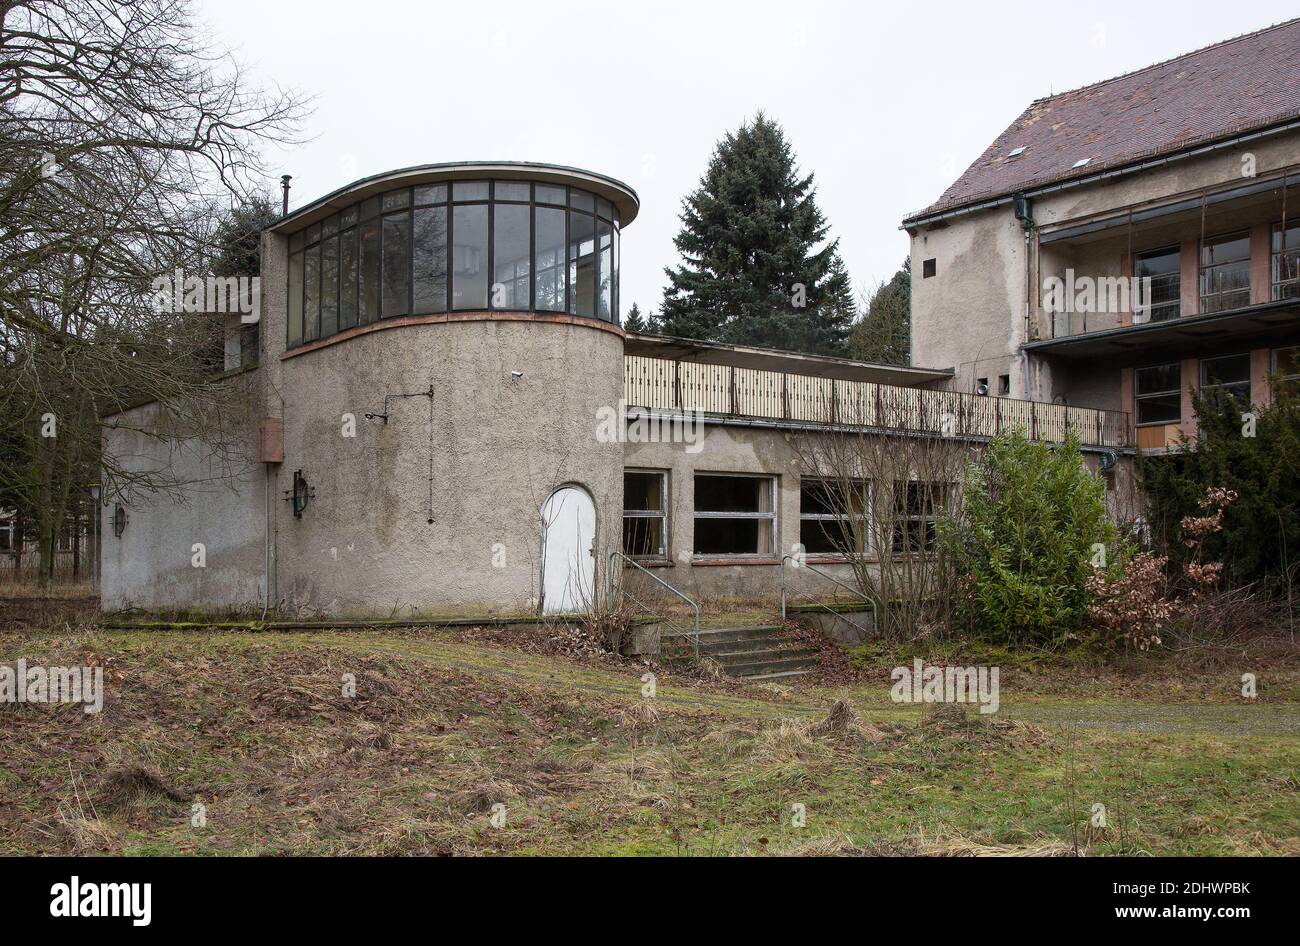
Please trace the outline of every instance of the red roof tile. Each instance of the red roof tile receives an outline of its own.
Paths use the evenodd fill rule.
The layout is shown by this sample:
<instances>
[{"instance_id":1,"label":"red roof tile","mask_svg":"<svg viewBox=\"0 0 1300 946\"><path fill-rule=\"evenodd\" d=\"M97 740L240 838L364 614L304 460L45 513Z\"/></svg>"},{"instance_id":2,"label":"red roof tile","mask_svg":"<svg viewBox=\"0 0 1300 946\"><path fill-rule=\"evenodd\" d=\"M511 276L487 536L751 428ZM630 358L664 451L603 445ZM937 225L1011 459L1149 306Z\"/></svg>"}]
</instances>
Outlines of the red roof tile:
<instances>
[{"instance_id":1,"label":"red roof tile","mask_svg":"<svg viewBox=\"0 0 1300 946\"><path fill-rule=\"evenodd\" d=\"M1300 117L1300 22L1299 18L1228 40L1128 74L1035 101L986 150L935 203L907 220L1121 165ZM1019 146L1026 150L1014 159L1008 154ZM1073 169L1074 162L1089 158L1087 165Z\"/></svg>"}]
</instances>

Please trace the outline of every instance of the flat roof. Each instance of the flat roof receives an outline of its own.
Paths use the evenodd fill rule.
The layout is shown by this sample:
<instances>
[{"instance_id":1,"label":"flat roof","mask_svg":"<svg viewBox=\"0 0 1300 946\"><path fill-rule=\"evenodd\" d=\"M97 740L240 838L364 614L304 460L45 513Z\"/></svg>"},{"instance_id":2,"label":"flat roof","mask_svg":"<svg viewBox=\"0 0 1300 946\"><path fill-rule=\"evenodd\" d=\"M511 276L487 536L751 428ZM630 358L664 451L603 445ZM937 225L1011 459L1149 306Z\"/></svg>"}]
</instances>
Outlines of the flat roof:
<instances>
[{"instance_id":1,"label":"flat roof","mask_svg":"<svg viewBox=\"0 0 1300 946\"><path fill-rule=\"evenodd\" d=\"M625 354L757 369L847 380L866 381L903 386L912 386L950 379L954 374L953 369L933 369L876 364L837 357L798 353L767 348L725 344L677 337L627 332Z\"/></svg>"},{"instance_id":2,"label":"flat roof","mask_svg":"<svg viewBox=\"0 0 1300 946\"><path fill-rule=\"evenodd\" d=\"M608 200L618 209L620 227L626 227L639 213L639 196L630 186L614 178L577 168L541 163L514 161L464 161L421 165L384 172L355 181L291 211L266 229L276 232L295 232L375 194L402 187L458 179L468 180L486 178L505 180L526 180L580 187Z\"/></svg>"}]
</instances>

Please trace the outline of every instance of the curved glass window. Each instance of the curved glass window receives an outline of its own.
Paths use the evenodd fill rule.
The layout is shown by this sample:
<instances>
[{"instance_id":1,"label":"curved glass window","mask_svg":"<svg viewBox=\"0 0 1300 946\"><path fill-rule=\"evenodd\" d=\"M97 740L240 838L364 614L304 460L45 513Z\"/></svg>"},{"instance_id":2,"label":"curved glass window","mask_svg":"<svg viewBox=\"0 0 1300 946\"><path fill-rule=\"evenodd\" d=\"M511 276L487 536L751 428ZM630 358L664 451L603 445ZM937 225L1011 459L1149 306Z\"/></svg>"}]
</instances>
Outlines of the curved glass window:
<instances>
[{"instance_id":1,"label":"curved glass window","mask_svg":"<svg viewBox=\"0 0 1300 946\"><path fill-rule=\"evenodd\" d=\"M611 202L578 188L532 182L469 180L396 189L359 202L289 237L288 295L288 345L292 347L381 319L435 313L492 309L565 313L618 323L619 220Z\"/></svg>"}]
</instances>

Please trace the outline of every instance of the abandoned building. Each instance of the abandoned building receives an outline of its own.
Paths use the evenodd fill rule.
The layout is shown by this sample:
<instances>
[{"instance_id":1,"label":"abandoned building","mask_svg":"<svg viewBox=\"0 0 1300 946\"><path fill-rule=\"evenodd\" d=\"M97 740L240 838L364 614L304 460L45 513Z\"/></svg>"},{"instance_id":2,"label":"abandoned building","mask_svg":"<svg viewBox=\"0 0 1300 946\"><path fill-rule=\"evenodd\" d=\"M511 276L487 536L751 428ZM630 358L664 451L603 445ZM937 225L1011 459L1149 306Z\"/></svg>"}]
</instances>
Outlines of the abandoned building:
<instances>
[{"instance_id":1,"label":"abandoned building","mask_svg":"<svg viewBox=\"0 0 1300 946\"><path fill-rule=\"evenodd\" d=\"M838 359L627 333L619 322L619 239L638 214L637 194L613 178L571 168L518 163L421 166L366 178L288 213L263 234L260 339L255 361L237 319L232 319L225 380L231 396L219 446L207 432L170 428L154 404L105 418L104 449L130 470L165 470L176 487L163 494L105 486L102 601L104 608L234 608L328 615L466 615L585 611L597 597L606 567L644 569L699 598L775 598L787 555L799 552L824 575L850 575L817 479L800 475L791 438L828 430L912 430L984 440L1013 425L1050 441L1074 429L1096 463L1111 467L1132 438L1127 413L951 392L952 370L883 366ZM923 555L946 483L862 483L868 506L888 505L918 531L913 551ZM792 569L794 583L819 581L810 569Z\"/></svg>"},{"instance_id":2,"label":"abandoned building","mask_svg":"<svg viewBox=\"0 0 1300 946\"><path fill-rule=\"evenodd\" d=\"M1134 417L1136 446L1159 451L1197 432L1191 391L1210 391L1237 399L1244 411L1270 400L1269 374L1288 380L1300 378L1300 37L1300 20L1292 20L1096 84L1034 101L933 204L902 222L911 239L913 362L954 367L956 388L1122 412Z\"/></svg>"}]
</instances>

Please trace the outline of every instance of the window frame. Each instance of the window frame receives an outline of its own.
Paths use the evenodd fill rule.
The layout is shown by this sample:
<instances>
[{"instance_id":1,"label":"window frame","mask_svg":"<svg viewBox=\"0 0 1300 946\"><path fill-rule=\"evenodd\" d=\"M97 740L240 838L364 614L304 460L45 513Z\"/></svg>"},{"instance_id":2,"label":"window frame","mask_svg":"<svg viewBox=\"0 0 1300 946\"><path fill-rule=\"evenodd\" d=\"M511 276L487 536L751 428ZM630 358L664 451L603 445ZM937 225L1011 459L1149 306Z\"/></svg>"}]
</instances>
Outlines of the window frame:
<instances>
[{"instance_id":1,"label":"window frame","mask_svg":"<svg viewBox=\"0 0 1300 946\"><path fill-rule=\"evenodd\" d=\"M1277 301L1294 298L1300 299L1300 238L1293 247L1287 245L1286 232L1293 229L1300 231L1300 224L1290 224L1286 226L1280 220L1270 228L1270 300ZM1284 256L1297 255L1296 276L1285 279L1280 277L1281 264ZM1283 287L1295 287L1290 295L1283 293Z\"/></svg>"},{"instance_id":2,"label":"window frame","mask_svg":"<svg viewBox=\"0 0 1300 946\"><path fill-rule=\"evenodd\" d=\"M1179 263L1174 272L1166 275L1173 278L1178 290L1173 301L1156 304L1150 303L1146 306L1147 318L1141 324L1146 324L1174 320L1181 317L1181 245L1176 244L1169 246L1155 247L1136 253L1133 258L1133 270L1134 286L1141 285L1140 280L1147 277L1140 276L1139 267L1144 259L1171 255ZM1161 310L1165 310L1172 314L1158 315ZM1133 316L1138 314L1137 307L1133 306ZM1166 277L1150 277L1153 280Z\"/></svg>"},{"instance_id":3,"label":"window frame","mask_svg":"<svg viewBox=\"0 0 1300 946\"><path fill-rule=\"evenodd\" d=\"M1295 345L1272 349L1270 353L1271 367L1271 372L1278 375L1281 380L1289 382L1300 381L1300 345ZM1296 352L1296 371L1292 374L1282 373L1279 363L1278 355L1284 352Z\"/></svg>"},{"instance_id":4,"label":"window frame","mask_svg":"<svg viewBox=\"0 0 1300 946\"><path fill-rule=\"evenodd\" d=\"M1250 298L1253 280L1250 247L1250 230L1231 231L1201 239L1199 246L1198 270L1199 314L1228 311L1250 304ZM1246 286L1228 290L1220 290L1216 292L1207 292L1207 275L1209 271L1231 266L1239 266L1244 263L1247 279ZM1207 248L1220 244L1239 241L1244 239L1246 246L1246 254L1243 258L1207 264L1205 255ZM1229 295L1245 293L1245 302L1240 305L1211 306L1213 301Z\"/></svg>"},{"instance_id":5,"label":"window frame","mask_svg":"<svg viewBox=\"0 0 1300 946\"><path fill-rule=\"evenodd\" d=\"M799 544L806 557L823 557L847 560L870 555L874 550L874 511L873 507L874 485L870 479L855 477L846 479L830 476L799 476L800 498L799 527ZM843 522L852 518L852 513L804 513L802 506L804 484L827 483L840 484L845 482L860 485L863 491L864 546L861 550L849 551L839 550L827 552L823 551L810 551L804 539L804 522Z\"/></svg>"},{"instance_id":6,"label":"window frame","mask_svg":"<svg viewBox=\"0 0 1300 946\"><path fill-rule=\"evenodd\" d=\"M1198 364L1199 390L1203 397L1209 397L1212 393L1223 392L1245 385L1245 401L1239 400L1234 393L1233 398L1241 405L1243 410L1250 410L1254 395L1252 374L1251 353L1246 351L1200 359ZM1216 362L1226 361L1232 359L1245 359L1246 367L1246 377L1244 381L1236 381L1212 383L1207 380L1207 365Z\"/></svg>"},{"instance_id":7,"label":"window frame","mask_svg":"<svg viewBox=\"0 0 1300 946\"><path fill-rule=\"evenodd\" d=\"M1146 365L1134 368L1133 389L1133 415L1135 427L1141 427L1162 426L1173 423L1182 423L1181 399L1182 395L1182 363L1177 361L1169 363ZM1139 401L1148 400L1160 397L1166 397L1171 394L1176 395L1179 399L1179 419L1173 420L1140 421ZM1167 389L1139 394L1138 373L1144 370L1174 367L1178 374L1177 388Z\"/></svg>"},{"instance_id":8,"label":"window frame","mask_svg":"<svg viewBox=\"0 0 1300 946\"><path fill-rule=\"evenodd\" d=\"M951 510L956 484L952 482L923 480L911 478L894 482L892 534L890 544L893 556L907 555L922 556L933 554L938 545L938 523L941 516ZM909 503L911 487L921 485L942 487L941 502L932 503L928 513L912 514ZM901 548L903 536L899 529L900 523L904 522L932 524L933 529L924 529L925 543L919 548ZM899 509L900 492L903 498L903 509L901 515ZM908 534L918 534L918 530L910 529Z\"/></svg>"},{"instance_id":9,"label":"window frame","mask_svg":"<svg viewBox=\"0 0 1300 946\"><path fill-rule=\"evenodd\" d=\"M629 551L624 543L622 550L623 554L636 561L652 561L669 560L671 555L670 524L671 495L669 491L671 486L670 471L666 469L628 467L624 469L624 475L630 474L656 476L660 477L660 494L663 508L659 511L651 510L629 509L626 502L626 489L623 513L623 519L625 526L628 519L657 519L661 520L660 533L663 544L658 553L637 554Z\"/></svg>"},{"instance_id":10,"label":"window frame","mask_svg":"<svg viewBox=\"0 0 1300 946\"><path fill-rule=\"evenodd\" d=\"M464 311L520 311L547 315L564 314L620 325L620 256L621 226L618 210L610 200L582 187L526 179L465 177L392 188L361 199L288 235L288 272L300 274L301 286L295 287L286 279L286 298L291 298L296 287L299 298L286 306L290 314L301 312L301 328L295 333L292 318L286 318L286 349L291 350L375 322L393 318ZM487 208L487 240L484 267L489 282L485 305L454 307L455 208L477 206ZM416 261L416 211L442 207L446 221L442 252L445 297L443 308L417 312L415 303ZM525 276L516 276L519 299L498 309L492 305L496 273L496 219L498 206L525 207L529 249ZM555 288L562 300L559 308L538 308L537 210L558 210L564 213L564 243L557 266L547 268L547 274L561 284ZM384 306L385 221L405 217L406 299L405 311L388 312L397 296L390 294L390 306ZM377 228L370 250L378 261L374 313L367 309L365 263L370 258L363 235L371 225ZM569 268L589 257L590 271L583 274L591 283L591 314L577 312L577 279ZM569 259L576 213L591 223L590 254ZM343 242L354 241L356 260L355 286L343 286ZM600 287L602 240L609 234L604 250L612 279L607 291L608 313L603 319ZM326 296L323 245L333 239L337 248L331 290ZM322 304L328 297L336 310L334 330L326 333L321 324ZM343 326L344 298L356 298L356 323ZM485 185L485 191L458 197L458 184L463 195L467 185ZM309 286L306 261L313 254L316 272ZM316 301L315 318L309 322L308 299ZM518 193L507 196L507 191L526 187L527 198ZM521 290L526 277L527 293Z\"/></svg>"},{"instance_id":11,"label":"window frame","mask_svg":"<svg viewBox=\"0 0 1300 946\"><path fill-rule=\"evenodd\" d=\"M774 558L777 552L780 523L779 513L780 479L778 475L762 473L740 473L724 471L693 470L692 520L705 519L735 519L766 521L770 522L768 549L742 553L730 552L698 552L695 548L696 542L692 540L692 559L697 560L728 559L739 560L768 560ZM727 512L703 511L699 509L698 492L694 487L700 477L766 480L769 484L768 494L770 503L770 512Z\"/></svg>"}]
</instances>

